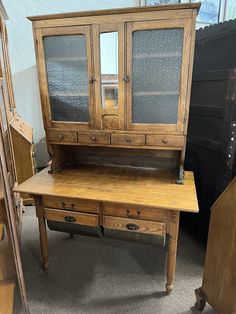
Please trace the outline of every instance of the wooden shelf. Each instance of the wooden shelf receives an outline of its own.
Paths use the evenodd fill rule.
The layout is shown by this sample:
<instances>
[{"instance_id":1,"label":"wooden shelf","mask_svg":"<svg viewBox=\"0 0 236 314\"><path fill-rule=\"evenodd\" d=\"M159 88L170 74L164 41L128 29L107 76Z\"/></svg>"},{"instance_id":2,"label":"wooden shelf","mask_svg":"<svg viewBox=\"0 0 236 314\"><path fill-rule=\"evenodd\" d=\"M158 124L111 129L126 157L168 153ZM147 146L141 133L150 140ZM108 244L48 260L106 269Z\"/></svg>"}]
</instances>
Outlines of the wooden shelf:
<instances>
[{"instance_id":1,"label":"wooden shelf","mask_svg":"<svg viewBox=\"0 0 236 314\"><path fill-rule=\"evenodd\" d=\"M56 62L71 61L85 61L88 59L85 57L49 57L51 58L46 58L46 62Z\"/></svg>"},{"instance_id":2,"label":"wooden shelf","mask_svg":"<svg viewBox=\"0 0 236 314\"><path fill-rule=\"evenodd\" d=\"M138 58L142 59L157 58L164 58L181 57L182 55L183 54L176 52L172 52L174 53L168 53L162 54L164 53L159 53L151 54L147 53L134 55L133 58L139 59Z\"/></svg>"},{"instance_id":3,"label":"wooden shelf","mask_svg":"<svg viewBox=\"0 0 236 314\"><path fill-rule=\"evenodd\" d=\"M177 91L158 91L144 92L140 91L140 92L133 93L133 96L172 96L179 95L179 92Z\"/></svg>"},{"instance_id":4,"label":"wooden shelf","mask_svg":"<svg viewBox=\"0 0 236 314\"><path fill-rule=\"evenodd\" d=\"M63 96L61 97L66 96L81 96L88 97L88 94L87 93L73 92L50 92L50 96L54 97L55 96Z\"/></svg>"}]
</instances>

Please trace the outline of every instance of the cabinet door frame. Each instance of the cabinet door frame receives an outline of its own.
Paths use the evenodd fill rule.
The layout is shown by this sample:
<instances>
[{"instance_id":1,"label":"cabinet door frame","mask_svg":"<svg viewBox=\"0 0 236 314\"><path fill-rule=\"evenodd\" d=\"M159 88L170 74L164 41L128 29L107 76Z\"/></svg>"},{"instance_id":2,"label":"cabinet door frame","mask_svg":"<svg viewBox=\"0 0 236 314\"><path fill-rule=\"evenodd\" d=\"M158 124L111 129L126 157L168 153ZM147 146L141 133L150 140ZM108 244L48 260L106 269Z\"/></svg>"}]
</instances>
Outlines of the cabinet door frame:
<instances>
[{"instance_id":1,"label":"cabinet door frame","mask_svg":"<svg viewBox=\"0 0 236 314\"><path fill-rule=\"evenodd\" d=\"M93 59L91 45L92 47L91 36L91 25L84 25L82 26L77 26L55 27L49 28L35 29L35 34L36 56L38 68L39 83L40 91L40 95L45 129L50 128L67 129L88 130L94 128L94 84L88 83L88 92L89 120L88 122L70 121L56 121L51 119L51 111L49 93L46 64L45 54L44 53L43 38L49 36L77 35L85 35L86 41L87 62L88 76L89 82L93 75L93 65L92 61Z\"/></svg>"},{"instance_id":2,"label":"cabinet door frame","mask_svg":"<svg viewBox=\"0 0 236 314\"><path fill-rule=\"evenodd\" d=\"M108 116L112 118L117 116L118 122L116 130L120 129L123 130L124 128L124 114L125 88L124 79L123 81L125 71L124 68L124 62L125 58L124 56L125 52L124 29L124 23L118 23L108 22L104 24L93 24L93 38L94 60L95 84L95 107L96 105L95 114L95 129L103 129L103 116ZM118 32L118 108L102 108L102 101L101 78L101 66L100 43L100 33L108 33L110 32ZM105 130L113 130L109 128Z\"/></svg>"},{"instance_id":3,"label":"cabinet door frame","mask_svg":"<svg viewBox=\"0 0 236 314\"><path fill-rule=\"evenodd\" d=\"M189 104L187 98L187 94L189 86L188 81L190 79L188 74L192 56L191 51L191 25L192 19L177 18L170 20L164 20L129 22L127 24L127 34L126 38L127 56L127 75L129 78L129 82L127 85L127 93L126 98L127 106L127 110L126 114L127 118L126 122L127 124L127 130L134 131L151 131L160 133L165 134L184 134L184 127L186 112L188 110ZM176 28L183 28L184 32L183 39L182 62L180 73L179 98L178 107L178 115L176 124L164 124L142 123L132 123L132 35L134 31L150 30L155 29L174 29Z\"/></svg>"}]
</instances>

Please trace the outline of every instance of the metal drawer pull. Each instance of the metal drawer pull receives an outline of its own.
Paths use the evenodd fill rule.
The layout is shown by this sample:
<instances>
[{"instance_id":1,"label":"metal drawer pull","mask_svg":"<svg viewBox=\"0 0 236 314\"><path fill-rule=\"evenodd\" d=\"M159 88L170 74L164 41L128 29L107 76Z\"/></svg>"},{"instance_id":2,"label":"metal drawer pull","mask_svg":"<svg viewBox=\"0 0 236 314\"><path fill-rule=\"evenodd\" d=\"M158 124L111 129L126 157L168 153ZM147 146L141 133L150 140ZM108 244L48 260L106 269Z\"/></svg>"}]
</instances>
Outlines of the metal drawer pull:
<instances>
[{"instance_id":1,"label":"metal drawer pull","mask_svg":"<svg viewBox=\"0 0 236 314\"><path fill-rule=\"evenodd\" d=\"M165 139L164 139L161 141L165 144L167 144L169 142Z\"/></svg>"},{"instance_id":2,"label":"metal drawer pull","mask_svg":"<svg viewBox=\"0 0 236 314\"><path fill-rule=\"evenodd\" d=\"M126 136L125 141L129 143L130 141L131 143L131 140L128 136L127 138Z\"/></svg>"},{"instance_id":3,"label":"metal drawer pull","mask_svg":"<svg viewBox=\"0 0 236 314\"><path fill-rule=\"evenodd\" d=\"M95 136L91 136L90 138L92 141L96 141L96 137Z\"/></svg>"},{"instance_id":4,"label":"metal drawer pull","mask_svg":"<svg viewBox=\"0 0 236 314\"><path fill-rule=\"evenodd\" d=\"M126 226L128 230L138 230L139 228L139 226L135 224L131 223L128 223Z\"/></svg>"},{"instance_id":5,"label":"metal drawer pull","mask_svg":"<svg viewBox=\"0 0 236 314\"><path fill-rule=\"evenodd\" d=\"M66 222L74 222L77 220L72 216L65 216L64 219Z\"/></svg>"},{"instance_id":6,"label":"metal drawer pull","mask_svg":"<svg viewBox=\"0 0 236 314\"><path fill-rule=\"evenodd\" d=\"M58 134L58 137L60 140L63 139L63 135L62 134Z\"/></svg>"}]
</instances>

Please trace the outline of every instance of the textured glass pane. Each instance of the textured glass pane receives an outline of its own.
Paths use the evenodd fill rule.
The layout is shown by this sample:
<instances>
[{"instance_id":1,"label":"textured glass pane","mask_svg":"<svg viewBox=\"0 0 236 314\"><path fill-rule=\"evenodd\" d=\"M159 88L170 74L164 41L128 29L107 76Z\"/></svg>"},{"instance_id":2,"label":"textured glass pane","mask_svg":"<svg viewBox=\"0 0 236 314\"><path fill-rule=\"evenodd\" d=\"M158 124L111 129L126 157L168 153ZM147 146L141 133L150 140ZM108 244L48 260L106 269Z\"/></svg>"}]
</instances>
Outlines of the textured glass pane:
<instances>
[{"instance_id":1,"label":"textured glass pane","mask_svg":"<svg viewBox=\"0 0 236 314\"><path fill-rule=\"evenodd\" d=\"M177 124L178 103L179 99L180 74L182 59L183 37L183 29L160 29L158 30L136 31L133 34L132 83L133 102L132 109L132 119L133 123L147 123L170 124Z\"/></svg>"},{"instance_id":2,"label":"textured glass pane","mask_svg":"<svg viewBox=\"0 0 236 314\"><path fill-rule=\"evenodd\" d=\"M86 45L86 39L84 35L68 35L66 36L49 36L44 38L44 46L46 65L48 80L49 94L51 110L51 119L57 121L69 121L88 122L89 118L88 101L88 79L87 68Z\"/></svg>"}]
</instances>

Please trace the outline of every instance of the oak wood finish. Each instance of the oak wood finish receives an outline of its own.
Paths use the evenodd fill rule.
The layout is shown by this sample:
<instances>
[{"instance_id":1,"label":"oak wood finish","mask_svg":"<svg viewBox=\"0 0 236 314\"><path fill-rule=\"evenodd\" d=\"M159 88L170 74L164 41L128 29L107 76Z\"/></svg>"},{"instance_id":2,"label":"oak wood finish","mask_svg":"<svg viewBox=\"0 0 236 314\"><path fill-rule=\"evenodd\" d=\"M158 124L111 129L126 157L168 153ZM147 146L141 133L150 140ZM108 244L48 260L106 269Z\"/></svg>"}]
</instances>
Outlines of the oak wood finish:
<instances>
[{"instance_id":1,"label":"oak wood finish","mask_svg":"<svg viewBox=\"0 0 236 314\"><path fill-rule=\"evenodd\" d=\"M193 174L192 172L185 172L185 185L175 185L175 175L167 171L148 169L96 165L95 165L81 165L80 167L63 169L59 172L54 174L49 174L47 168L13 189L14 191L21 192L26 192L35 195L46 195L51 196L76 198L80 199L134 205L179 211L180 210L188 212L198 212L198 206Z\"/></svg>"},{"instance_id":2,"label":"oak wood finish","mask_svg":"<svg viewBox=\"0 0 236 314\"><path fill-rule=\"evenodd\" d=\"M162 146L169 147L167 146L173 147L177 147L182 148L184 144L185 139L184 136L165 135L147 135L147 145L154 146Z\"/></svg>"},{"instance_id":3,"label":"oak wood finish","mask_svg":"<svg viewBox=\"0 0 236 314\"><path fill-rule=\"evenodd\" d=\"M29 20L34 21L38 21L56 19L72 18L79 17L99 16L106 15L111 15L123 13L131 13L144 12L148 12L152 11L152 8L147 6L148 7L137 7L133 8L117 9L113 9L94 11L93 10L89 11L79 12L63 13L46 15L34 16L28 17ZM180 10L187 9L189 10L194 9L198 10L199 8L199 3L190 3L192 4L170 5L164 5L155 7L155 11Z\"/></svg>"},{"instance_id":4,"label":"oak wood finish","mask_svg":"<svg viewBox=\"0 0 236 314\"><path fill-rule=\"evenodd\" d=\"M203 276L202 287L196 290L195 292L197 300L196 306L201 312L204 308L207 301L217 313L236 313L236 307L235 299L236 291L236 236L236 213L235 209L236 199L236 177L233 180L213 205L211 209L211 214L205 263Z\"/></svg>"},{"instance_id":5,"label":"oak wood finish","mask_svg":"<svg viewBox=\"0 0 236 314\"><path fill-rule=\"evenodd\" d=\"M61 143L61 142L64 143L64 142L69 143L73 143L77 142L77 134L76 132L68 131L47 131L47 138L48 142Z\"/></svg>"},{"instance_id":6,"label":"oak wood finish","mask_svg":"<svg viewBox=\"0 0 236 314\"><path fill-rule=\"evenodd\" d=\"M155 222L140 220L128 218L124 218L107 216L103 216L103 224L104 228L112 229L130 232L134 232L164 236L165 234L165 223L159 222Z\"/></svg>"},{"instance_id":7,"label":"oak wood finish","mask_svg":"<svg viewBox=\"0 0 236 314\"><path fill-rule=\"evenodd\" d=\"M66 222L83 225L90 226L99 226L99 216L97 215L89 214L74 212L73 213L69 211L45 208L44 213L46 219L61 222Z\"/></svg>"},{"instance_id":8,"label":"oak wood finish","mask_svg":"<svg viewBox=\"0 0 236 314\"><path fill-rule=\"evenodd\" d=\"M138 135L128 134L112 134L111 137L111 144L120 145L133 146L145 146L145 141L146 143L145 136L146 135L136 134Z\"/></svg>"},{"instance_id":9,"label":"oak wood finish","mask_svg":"<svg viewBox=\"0 0 236 314\"><path fill-rule=\"evenodd\" d=\"M195 20L199 4L192 4L188 5L178 5L155 7L96 11L85 13L60 14L30 18L33 22L36 53L42 108L48 144L102 146L164 150L177 150L176 161L180 170L178 176L179 182L183 183L183 161L185 153L185 147L189 101L191 82L192 65L194 41L194 30ZM158 29L169 29L171 28L183 28L184 32L178 108L177 120L176 124L164 124L132 123L132 33L137 30ZM43 42L44 36L59 35L69 35L71 34L84 34L86 38L88 69L88 77L92 79L89 85L89 123L78 122L52 121L50 111L50 105ZM102 32L118 32L118 108L102 108L101 102L100 47L99 37ZM60 158L61 154L53 154L54 146L49 145L49 149L52 153L53 158ZM165 143L161 140L150 137L146 134L153 134L158 137L163 135ZM167 134L171 136L178 135L181 137L170 137L166 140ZM85 134L84 131L94 132L94 134ZM56 171L56 167L52 167L52 172ZM60 134L52 133L53 129ZM62 134L71 131L71 133ZM144 133L139 135L138 132ZM61 164L63 162L55 162Z\"/></svg>"},{"instance_id":10,"label":"oak wood finish","mask_svg":"<svg viewBox=\"0 0 236 314\"><path fill-rule=\"evenodd\" d=\"M193 176L192 172L186 172L185 185L175 185L175 175L167 171L161 171L149 169L95 165L82 165L76 168L66 168L55 174L49 174L47 168L14 189L19 192L29 192L35 197L36 211L39 222L41 249L44 270L48 269L48 246L45 219L56 221L96 227L101 225L105 228L121 231L145 233L151 235L160 235L164 237L169 233L169 244L167 268L167 279L166 290L169 294L173 287L172 283L175 271L177 243L178 237L179 215L180 210L191 212L198 212L198 207ZM86 213L90 205L90 211L97 214Z\"/></svg>"},{"instance_id":11,"label":"oak wood finish","mask_svg":"<svg viewBox=\"0 0 236 314\"><path fill-rule=\"evenodd\" d=\"M47 196L43 196L42 200L44 207L55 208L60 208L58 209L77 211L93 213L99 213L99 204L98 202L90 201L86 201L80 200L76 198L60 198L56 196L52 197Z\"/></svg>"},{"instance_id":12,"label":"oak wood finish","mask_svg":"<svg viewBox=\"0 0 236 314\"><path fill-rule=\"evenodd\" d=\"M14 299L14 295L15 283L11 281L1 281L0 284L0 306L1 304L0 310L0 314L12 314L13 312Z\"/></svg>"},{"instance_id":13,"label":"oak wood finish","mask_svg":"<svg viewBox=\"0 0 236 314\"><path fill-rule=\"evenodd\" d=\"M18 115L17 113L10 123L12 140L13 145L13 149L15 160L16 169L18 184L23 182L32 176L36 173L36 168L34 148L33 139L33 130L31 126L27 123ZM24 205L33 204L33 199L27 194L21 194L23 201Z\"/></svg>"},{"instance_id":14,"label":"oak wood finish","mask_svg":"<svg viewBox=\"0 0 236 314\"><path fill-rule=\"evenodd\" d=\"M81 134L81 132L78 136L78 142L84 144L109 144L110 142L110 134L105 133L101 134L97 133Z\"/></svg>"},{"instance_id":15,"label":"oak wood finish","mask_svg":"<svg viewBox=\"0 0 236 314\"><path fill-rule=\"evenodd\" d=\"M168 211L159 209L158 210L154 208L148 208L137 206L114 204L106 203L108 204L105 204L102 211L103 215L110 216L114 216L130 218L146 220L161 221L167 221L168 217Z\"/></svg>"},{"instance_id":16,"label":"oak wood finish","mask_svg":"<svg viewBox=\"0 0 236 314\"><path fill-rule=\"evenodd\" d=\"M41 249L44 269L48 268L48 248L46 228L46 220L60 224L65 223L67 228L72 225L80 225L97 228L103 233L103 229L121 232L160 236L164 238L169 234L166 292L170 293L175 270L180 211L198 212L198 207L193 175L191 172L186 172L184 185L176 185L176 177L183 183L183 173L182 168L185 151L186 133L186 124L188 111L194 40L194 27L198 4L179 5L108 10L81 13L61 14L31 18L33 24L41 101L48 148L52 159L51 168L43 171L14 189L19 192L29 192L35 198L37 215L39 222ZM183 43L178 108L176 116L176 123L168 124L132 123L132 33L137 30L171 29L169 28L183 28ZM52 120L43 45L45 36L66 35L84 34L86 40L89 86L89 122L59 121ZM115 78L118 89L118 106L102 106L102 100L100 46L100 33L118 32L118 73ZM55 57L54 62L64 61L62 57ZM75 96L75 92L68 92L65 96ZM63 95L63 90L58 92Z\"/></svg>"}]
</instances>

